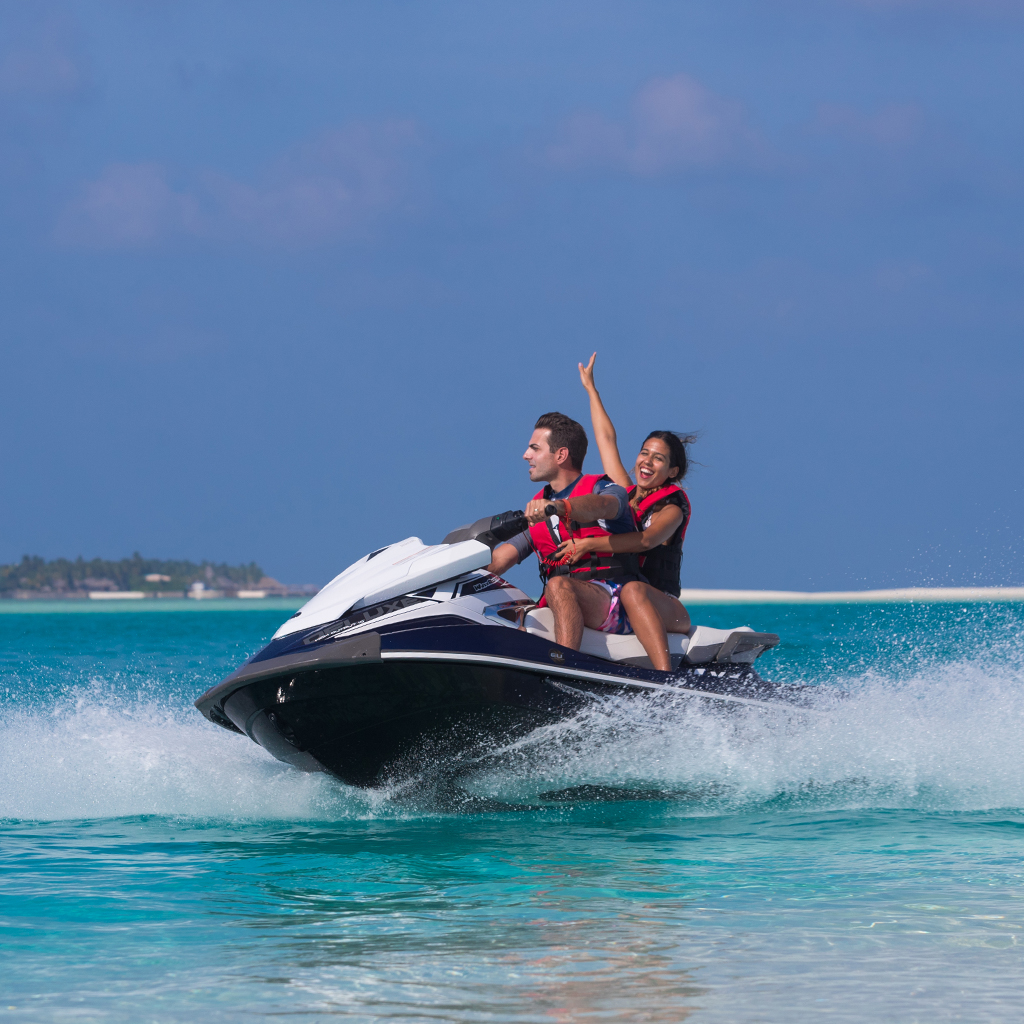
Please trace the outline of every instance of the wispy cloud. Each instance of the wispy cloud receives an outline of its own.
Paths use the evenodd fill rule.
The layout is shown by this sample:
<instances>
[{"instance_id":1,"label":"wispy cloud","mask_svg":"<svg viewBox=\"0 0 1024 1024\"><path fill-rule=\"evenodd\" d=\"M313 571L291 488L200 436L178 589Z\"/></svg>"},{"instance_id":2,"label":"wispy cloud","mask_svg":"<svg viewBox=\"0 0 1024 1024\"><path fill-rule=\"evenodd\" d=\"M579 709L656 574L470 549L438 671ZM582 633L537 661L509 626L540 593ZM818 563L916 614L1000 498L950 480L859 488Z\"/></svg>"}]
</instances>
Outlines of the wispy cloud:
<instances>
[{"instance_id":1,"label":"wispy cloud","mask_svg":"<svg viewBox=\"0 0 1024 1024\"><path fill-rule=\"evenodd\" d=\"M895 292L903 292L914 286L927 281L932 277L933 272L930 267L918 261L912 260L903 261L888 261L881 264L876 268L874 275L875 283L884 290Z\"/></svg>"},{"instance_id":2,"label":"wispy cloud","mask_svg":"<svg viewBox=\"0 0 1024 1024\"><path fill-rule=\"evenodd\" d=\"M249 183L207 168L188 176L190 184L175 189L167 168L157 163L111 163L96 180L83 183L75 199L61 212L54 238L62 245L102 248L141 247L180 237L272 245L306 246L332 241L356 230L400 200L404 192L403 153L418 140L416 130L410 122L389 122L375 125L357 124L330 131L282 156Z\"/></svg>"},{"instance_id":3,"label":"wispy cloud","mask_svg":"<svg viewBox=\"0 0 1024 1024\"><path fill-rule=\"evenodd\" d=\"M908 145L917 141L921 136L925 120L922 108L917 103L891 103L883 106L873 113L866 113L852 106L823 103L818 105L813 125L814 129L824 134L833 134L854 142L895 147Z\"/></svg>"},{"instance_id":4,"label":"wispy cloud","mask_svg":"<svg viewBox=\"0 0 1024 1024\"><path fill-rule=\"evenodd\" d=\"M693 169L717 167L729 163L760 163L766 159L768 148L758 133L751 127L742 104L714 93L688 74L650 80L634 97L628 118L616 122L596 113L580 112L568 119L561 132L561 138L546 149L549 162L568 168L596 165L619 168L637 175L650 176Z\"/></svg>"},{"instance_id":5,"label":"wispy cloud","mask_svg":"<svg viewBox=\"0 0 1024 1024\"><path fill-rule=\"evenodd\" d=\"M50 16L31 26L31 30L22 34L22 38L10 40L0 53L0 95L47 96L67 95L78 91L85 83L86 77L72 42L72 26L65 18Z\"/></svg>"},{"instance_id":6,"label":"wispy cloud","mask_svg":"<svg viewBox=\"0 0 1024 1024\"><path fill-rule=\"evenodd\" d=\"M83 245L101 248L143 246L173 234L193 234L201 232L202 221L196 197L174 191L167 181L165 169L157 163L124 164L114 162L105 168L99 179L84 184L77 199L63 214L57 226L56 237L61 244Z\"/></svg>"},{"instance_id":7,"label":"wispy cloud","mask_svg":"<svg viewBox=\"0 0 1024 1024\"><path fill-rule=\"evenodd\" d=\"M1024 14L1024 0L841 0L848 6L881 11L923 11L940 10L959 11L967 14L988 16L1001 14L1014 15Z\"/></svg>"}]
</instances>

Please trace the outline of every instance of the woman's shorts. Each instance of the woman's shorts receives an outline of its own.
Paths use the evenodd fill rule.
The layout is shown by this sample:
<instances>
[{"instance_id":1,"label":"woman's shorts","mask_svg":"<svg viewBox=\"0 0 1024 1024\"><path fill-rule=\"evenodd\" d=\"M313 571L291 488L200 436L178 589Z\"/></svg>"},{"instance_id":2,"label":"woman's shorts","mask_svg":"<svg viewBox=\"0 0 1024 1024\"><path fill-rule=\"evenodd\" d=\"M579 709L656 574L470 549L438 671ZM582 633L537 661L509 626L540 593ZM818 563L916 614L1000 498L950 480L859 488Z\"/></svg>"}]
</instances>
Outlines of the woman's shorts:
<instances>
[{"instance_id":1,"label":"woman's shorts","mask_svg":"<svg viewBox=\"0 0 1024 1024\"><path fill-rule=\"evenodd\" d=\"M604 621L599 628L602 632L613 634L630 634L634 632L620 599L620 593L624 584L601 580L591 580L590 582L606 590L611 598L608 613Z\"/></svg>"}]
</instances>

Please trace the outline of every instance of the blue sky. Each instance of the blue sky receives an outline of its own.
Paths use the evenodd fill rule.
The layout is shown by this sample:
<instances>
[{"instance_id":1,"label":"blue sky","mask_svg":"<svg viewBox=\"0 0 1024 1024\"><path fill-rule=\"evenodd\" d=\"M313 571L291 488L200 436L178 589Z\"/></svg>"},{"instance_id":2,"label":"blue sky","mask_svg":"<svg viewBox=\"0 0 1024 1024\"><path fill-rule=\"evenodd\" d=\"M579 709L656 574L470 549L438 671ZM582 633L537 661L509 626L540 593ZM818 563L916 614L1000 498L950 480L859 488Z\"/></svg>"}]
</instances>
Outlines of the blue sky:
<instances>
[{"instance_id":1,"label":"blue sky","mask_svg":"<svg viewBox=\"0 0 1024 1024\"><path fill-rule=\"evenodd\" d=\"M683 586L816 589L921 584L1024 584L1021 393L1024 313L1024 4L919 0L583 3L0 3L0 482L0 562L26 554L255 559L279 579L322 583L365 551L411 534L435 541L456 524L522 504L533 494L520 457L536 416L556 408L589 423L575 364L598 350L598 381L630 461L648 429L699 429Z\"/></svg>"}]
</instances>

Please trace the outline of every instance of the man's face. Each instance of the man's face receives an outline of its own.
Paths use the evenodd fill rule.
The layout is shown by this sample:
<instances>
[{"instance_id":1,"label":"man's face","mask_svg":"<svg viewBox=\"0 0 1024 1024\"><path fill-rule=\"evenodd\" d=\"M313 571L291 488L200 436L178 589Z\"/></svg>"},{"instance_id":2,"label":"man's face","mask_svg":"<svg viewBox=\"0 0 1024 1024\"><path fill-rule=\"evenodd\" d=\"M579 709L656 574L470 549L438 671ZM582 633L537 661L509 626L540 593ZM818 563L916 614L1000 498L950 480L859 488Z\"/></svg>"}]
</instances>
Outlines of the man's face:
<instances>
[{"instance_id":1,"label":"man's face","mask_svg":"<svg viewBox=\"0 0 1024 1024\"><path fill-rule=\"evenodd\" d=\"M544 428L534 430L523 458L527 461L529 468L529 474L531 481L549 481L555 478L562 466L568 460L568 449L563 447L552 453L549 447L550 429Z\"/></svg>"}]
</instances>

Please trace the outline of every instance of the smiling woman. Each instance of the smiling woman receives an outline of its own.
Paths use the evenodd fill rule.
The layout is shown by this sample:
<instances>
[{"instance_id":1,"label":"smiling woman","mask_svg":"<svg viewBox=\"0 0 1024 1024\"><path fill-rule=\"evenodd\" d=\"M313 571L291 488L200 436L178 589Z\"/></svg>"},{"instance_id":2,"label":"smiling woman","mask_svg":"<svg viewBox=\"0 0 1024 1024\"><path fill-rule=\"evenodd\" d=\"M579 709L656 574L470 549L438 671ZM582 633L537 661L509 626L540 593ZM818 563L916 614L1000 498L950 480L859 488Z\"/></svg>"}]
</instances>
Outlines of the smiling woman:
<instances>
[{"instance_id":1,"label":"smiling woman","mask_svg":"<svg viewBox=\"0 0 1024 1024\"><path fill-rule=\"evenodd\" d=\"M689 466L686 448L697 436L654 430L647 435L635 464L636 485L626 470L619 455L616 432L600 398L594 379L595 352L587 365L579 364L580 378L589 395L592 423L606 475L627 489L639 532L619 534L598 540L593 538L571 539L560 546L557 555L573 563L595 551L599 543L616 554L640 553L642 571L648 582L633 581L622 586L619 596L631 624L657 667L669 658L666 633L690 633L690 617L678 599L683 539L690 519L690 503L685 491L678 486Z\"/></svg>"},{"instance_id":2,"label":"smiling woman","mask_svg":"<svg viewBox=\"0 0 1024 1024\"><path fill-rule=\"evenodd\" d=\"M658 591L674 596L679 594L682 546L690 516L690 503L685 491L678 486L690 466L686 448L696 440L697 435L655 430L648 433L634 465L635 484L620 460L615 429L605 409L594 380L595 352L586 367L579 363L581 379L590 399L591 418L605 473L613 480L628 489L630 504L637 518L640 535L625 534L613 539L613 551L636 551L644 554L644 574ZM577 542L574 560L590 549L585 543Z\"/></svg>"}]
</instances>

